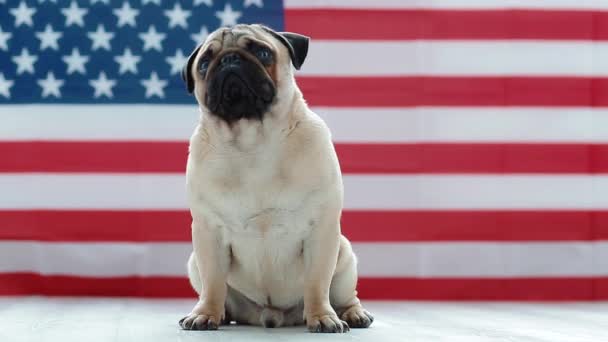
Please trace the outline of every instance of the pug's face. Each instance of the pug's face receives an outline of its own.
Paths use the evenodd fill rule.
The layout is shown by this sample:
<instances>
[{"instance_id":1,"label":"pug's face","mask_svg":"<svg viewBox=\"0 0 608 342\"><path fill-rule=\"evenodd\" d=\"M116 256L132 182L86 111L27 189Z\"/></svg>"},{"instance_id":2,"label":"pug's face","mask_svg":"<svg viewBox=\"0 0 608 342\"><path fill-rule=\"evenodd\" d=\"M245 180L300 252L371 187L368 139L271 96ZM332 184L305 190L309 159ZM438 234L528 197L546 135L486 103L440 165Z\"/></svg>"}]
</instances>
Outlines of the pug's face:
<instances>
[{"instance_id":1,"label":"pug's face","mask_svg":"<svg viewBox=\"0 0 608 342\"><path fill-rule=\"evenodd\" d=\"M237 25L231 28L221 28L210 34L206 41L192 52L182 72L182 76L190 93L194 93L200 105L213 115L229 123L242 119L262 120L273 104L281 100L281 88L285 84L281 81L286 77L293 78L291 64L298 70L305 58L308 50L308 37L292 33L280 33L263 26L255 25Z\"/></svg>"}]
</instances>

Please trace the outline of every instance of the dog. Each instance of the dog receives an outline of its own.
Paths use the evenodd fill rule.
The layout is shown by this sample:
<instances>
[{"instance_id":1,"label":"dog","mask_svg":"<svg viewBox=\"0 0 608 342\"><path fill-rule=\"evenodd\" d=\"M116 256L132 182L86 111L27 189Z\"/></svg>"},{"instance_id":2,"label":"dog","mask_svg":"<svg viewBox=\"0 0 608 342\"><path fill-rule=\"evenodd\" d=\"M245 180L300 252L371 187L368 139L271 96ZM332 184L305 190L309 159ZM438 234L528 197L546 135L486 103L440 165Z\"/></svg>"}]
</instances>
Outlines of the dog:
<instances>
[{"instance_id":1,"label":"dog","mask_svg":"<svg viewBox=\"0 0 608 342\"><path fill-rule=\"evenodd\" d=\"M307 105L295 81L294 70L301 67L308 54L309 38L300 34L279 32L258 24L240 25L218 29L191 53L181 74L188 90L195 96L201 113L200 121L191 137L186 171L188 200L192 218L193 251L188 262L190 284L199 295L199 300L190 313L178 322L184 330L215 330L222 324L236 323L263 326L268 328L306 324L310 332L345 333L351 328L368 328L374 317L363 308L357 296L357 261L349 242L341 233L340 219L343 202L343 186L339 164L328 127Z\"/></svg>"}]
</instances>

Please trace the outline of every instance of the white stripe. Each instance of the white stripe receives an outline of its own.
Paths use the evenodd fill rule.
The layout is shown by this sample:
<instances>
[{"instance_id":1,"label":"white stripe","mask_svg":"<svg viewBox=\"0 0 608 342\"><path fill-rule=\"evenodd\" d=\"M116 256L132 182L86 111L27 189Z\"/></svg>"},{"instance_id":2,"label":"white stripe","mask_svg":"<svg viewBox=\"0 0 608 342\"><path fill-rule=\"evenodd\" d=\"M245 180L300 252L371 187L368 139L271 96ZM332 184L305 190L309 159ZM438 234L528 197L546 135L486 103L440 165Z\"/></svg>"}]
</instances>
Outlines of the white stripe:
<instances>
[{"instance_id":1,"label":"white stripe","mask_svg":"<svg viewBox=\"0 0 608 342\"><path fill-rule=\"evenodd\" d=\"M598 77L608 75L608 43L575 41L565 42L533 41L388 41L381 42L365 41L313 41L310 46L308 58L298 74L309 76L397 76L402 75L427 76L589 76Z\"/></svg>"},{"instance_id":2,"label":"white stripe","mask_svg":"<svg viewBox=\"0 0 608 342\"><path fill-rule=\"evenodd\" d=\"M336 142L401 142L405 143L426 142L608 142L608 110L602 109L579 108L481 107L417 107L413 108L313 108L327 123L332 132L332 136Z\"/></svg>"},{"instance_id":3,"label":"white stripe","mask_svg":"<svg viewBox=\"0 0 608 342\"><path fill-rule=\"evenodd\" d=\"M150 174L131 175L117 174L9 174L0 174L0 208L82 208L131 209L176 208L183 209L187 208L185 176L174 174L170 175Z\"/></svg>"},{"instance_id":4,"label":"white stripe","mask_svg":"<svg viewBox=\"0 0 608 342\"><path fill-rule=\"evenodd\" d=\"M284 7L288 9L327 8L394 9L501 9L519 8L524 9L597 9L604 10L608 9L608 3L604 0L284 0Z\"/></svg>"},{"instance_id":5,"label":"white stripe","mask_svg":"<svg viewBox=\"0 0 608 342\"><path fill-rule=\"evenodd\" d=\"M345 189L345 208L350 209L533 209L608 209L608 176L590 175L369 175L346 175L344 179ZM0 208L11 209L54 208L60 209L77 208L133 209L186 209L185 180L183 175L171 174L147 174L143 175L123 174L8 174L0 174Z\"/></svg>"},{"instance_id":6,"label":"white stripe","mask_svg":"<svg viewBox=\"0 0 608 342\"><path fill-rule=\"evenodd\" d=\"M424 175L407 176L383 175L349 175L344 178L346 207L350 209L444 209L519 209L540 208L547 209L570 208L608 208L608 176L531 176L525 175L513 176L475 175L471 176L449 175L434 176Z\"/></svg>"},{"instance_id":7,"label":"white stripe","mask_svg":"<svg viewBox=\"0 0 608 342\"><path fill-rule=\"evenodd\" d=\"M608 276L608 243L604 242L499 243L487 242L464 243L450 242L446 243L352 243L359 260L359 276L366 277L519 277L533 276L540 277L563 276ZM186 261L192 248L190 243L67 243L11 242L2 241L0 245L0 272L33 272L48 275L71 275L104 277L117 276L186 276Z\"/></svg>"},{"instance_id":8,"label":"white stripe","mask_svg":"<svg viewBox=\"0 0 608 342\"><path fill-rule=\"evenodd\" d=\"M2 121L0 128L0 140L143 140L147 139L162 140L187 140L191 135L198 120L199 116L197 107L193 101L192 105L93 105L0 105L0 117Z\"/></svg>"},{"instance_id":9,"label":"white stripe","mask_svg":"<svg viewBox=\"0 0 608 342\"><path fill-rule=\"evenodd\" d=\"M187 260L192 248L190 243L62 243L12 242L0 241L0 272L35 272L47 275L61 274L66 275L97 276L105 277L109 276L150 275L179 276L184 275Z\"/></svg>"},{"instance_id":10,"label":"white stripe","mask_svg":"<svg viewBox=\"0 0 608 342\"><path fill-rule=\"evenodd\" d=\"M318 107L313 109L327 122L335 142L411 142L608 142L608 109L596 108L477 107L352 108ZM35 140L109 140L128 141L132 140L187 141L194 129L198 116L195 105L160 106L132 105L56 105L29 105L25 106L0 106L0 115L3 123L0 127L0 140L18 141Z\"/></svg>"},{"instance_id":11,"label":"white stripe","mask_svg":"<svg viewBox=\"0 0 608 342\"><path fill-rule=\"evenodd\" d=\"M366 243L354 244L353 248L359 257L359 266L365 276L372 277L405 277L409 276L426 277L517 277L584 276L596 276L608 274L608 243L566 242L556 243Z\"/></svg>"}]
</instances>

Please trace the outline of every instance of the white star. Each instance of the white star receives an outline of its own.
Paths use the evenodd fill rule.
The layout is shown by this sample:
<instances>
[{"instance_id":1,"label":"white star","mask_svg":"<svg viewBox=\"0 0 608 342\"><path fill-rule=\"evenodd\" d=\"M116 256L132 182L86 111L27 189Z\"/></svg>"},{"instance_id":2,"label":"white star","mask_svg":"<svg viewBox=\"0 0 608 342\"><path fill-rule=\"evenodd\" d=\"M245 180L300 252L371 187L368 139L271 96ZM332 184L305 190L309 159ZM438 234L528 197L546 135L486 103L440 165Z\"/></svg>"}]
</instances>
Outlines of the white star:
<instances>
[{"instance_id":1,"label":"white star","mask_svg":"<svg viewBox=\"0 0 608 342\"><path fill-rule=\"evenodd\" d=\"M122 7L119 9L114 9L113 12L118 19L118 24L117 22L118 27L122 27L124 25L130 25L134 28L136 26L135 17L139 14L139 10L133 9L128 2L124 2Z\"/></svg>"},{"instance_id":2,"label":"white star","mask_svg":"<svg viewBox=\"0 0 608 342\"><path fill-rule=\"evenodd\" d=\"M33 26L33 22L32 17L36 11L36 9L27 7L26 2L22 1L17 8L10 9L11 14L15 17L15 27L20 26L18 25L24 24L28 26Z\"/></svg>"},{"instance_id":3,"label":"white star","mask_svg":"<svg viewBox=\"0 0 608 342\"><path fill-rule=\"evenodd\" d=\"M7 51L8 51L8 46L7 41L12 37L12 33L6 32L3 31L1 27L0 28L0 49Z\"/></svg>"},{"instance_id":4,"label":"white star","mask_svg":"<svg viewBox=\"0 0 608 342\"><path fill-rule=\"evenodd\" d=\"M213 4L212 0L194 0L194 6L201 5L199 4L204 4L210 7L214 5Z\"/></svg>"},{"instance_id":5,"label":"white star","mask_svg":"<svg viewBox=\"0 0 608 342\"><path fill-rule=\"evenodd\" d=\"M160 6L161 2L161 0L142 0L142 5L144 5L148 3L150 3L155 4Z\"/></svg>"},{"instance_id":6,"label":"white star","mask_svg":"<svg viewBox=\"0 0 608 342\"><path fill-rule=\"evenodd\" d=\"M9 80L5 79L4 74L0 72L0 95L1 95L7 98L10 98L10 88L13 86L14 82L13 80Z\"/></svg>"},{"instance_id":7,"label":"white star","mask_svg":"<svg viewBox=\"0 0 608 342\"><path fill-rule=\"evenodd\" d=\"M140 39L142 39L144 43L143 51L147 51L153 49L160 51L162 51L162 47L161 43L165 38L166 34L157 32L154 26L150 26L148 32L139 34Z\"/></svg>"},{"instance_id":8,"label":"white star","mask_svg":"<svg viewBox=\"0 0 608 342\"><path fill-rule=\"evenodd\" d=\"M152 72L150 78L146 80L142 80L141 83L146 89L145 98L149 98L155 95L160 98L164 98L164 92L163 88L167 85L167 81L160 80L156 72Z\"/></svg>"},{"instance_id":9,"label":"white star","mask_svg":"<svg viewBox=\"0 0 608 342\"><path fill-rule=\"evenodd\" d=\"M122 56L117 56L113 59L119 64L119 75L128 72L132 72L133 74L137 74L137 63L141 60L141 56L136 56L132 54L129 48L126 48Z\"/></svg>"},{"instance_id":10,"label":"white star","mask_svg":"<svg viewBox=\"0 0 608 342\"><path fill-rule=\"evenodd\" d=\"M30 55L28 50L25 48L23 48L19 56L12 57L13 62L17 64L17 69L15 73L20 74L25 72L34 73L34 64L38 58L34 55Z\"/></svg>"},{"instance_id":11,"label":"white star","mask_svg":"<svg viewBox=\"0 0 608 342\"><path fill-rule=\"evenodd\" d=\"M191 15L191 11L182 9L180 4L176 3L173 8L174 9L164 11L165 16L169 17L169 28L172 28L176 26L180 26L183 28L187 28L187 18Z\"/></svg>"},{"instance_id":12,"label":"white star","mask_svg":"<svg viewBox=\"0 0 608 342\"><path fill-rule=\"evenodd\" d=\"M230 3L226 4L223 11L217 11L216 10L215 15L221 22L219 26L232 26L237 24L238 19L242 16L242 12L237 11L233 11L233 10L230 4L228 4Z\"/></svg>"},{"instance_id":13,"label":"white star","mask_svg":"<svg viewBox=\"0 0 608 342\"><path fill-rule=\"evenodd\" d=\"M79 26L84 27L84 16L89 11L83 8L79 8L76 1L72 1L69 8L65 8L61 9L61 11L65 17L65 26L67 27L73 24Z\"/></svg>"},{"instance_id":14,"label":"white star","mask_svg":"<svg viewBox=\"0 0 608 342\"><path fill-rule=\"evenodd\" d=\"M186 64L188 58L189 57L184 55L181 49L178 49L173 57L167 57L166 60L169 65L170 65L171 69L170 73L173 74L179 74L185 64Z\"/></svg>"},{"instance_id":15,"label":"white star","mask_svg":"<svg viewBox=\"0 0 608 342\"><path fill-rule=\"evenodd\" d=\"M111 50L110 41L113 37L114 33L110 32L106 32L103 25L99 24L95 32L88 32L87 35L92 41L92 50L96 50L102 48L107 50Z\"/></svg>"},{"instance_id":16,"label":"white star","mask_svg":"<svg viewBox=\"0 0 608 342\"><path fill-rule=\"evenodd\" d=\"M91 0L91 4L95 4L95 3L99 2L103 4L109 4L109 0Z\"/></svg>"},{"instance_id":17,"label":"white star","mask_svg":"<svg viewBox=\"0 0 608 342\"><path fill-rule=\"evenodd\" d=\"M71 74L75 72L80 73L84 75L86 72L85 67L85 63L89 61L89 57L87 56L80 55L78 48L73 48L71 55L62 56L62 60L67 64L67 74Z\"/></svg>"},{"instance_id":18,"label":"white star","mask_svg":"<svg viewBox=\"0 0 608 342\"><path fill-rule=\"evenodd\" d=\"M195 44L199 44L205 41L206 40L209 33L206 26L202 26L200 32L197 34L191 34L191 38L195 41Z\"/></svg>"},{"instance_id":19,"label":"white star","mask_svg":"<svg viewBox=\"0 0 608 342\"><path fill-rule=\"evenodd\" d=\"M44 31L35 33L36 37L40 40L40 50L43 50L47 48L50 48L54 50L58 50L59 48L58 40L62 35L62 33L53 30L52 26L49 24L47 24Z\"/></svg>"},{"instance_id":20,"label":"white star","mask_svg":"<svg viewBox=\"0 0 608 342\"><path fill-rule=\"evenodd\" d=\"M53 73L49 71L47 75L46 79L42 79L37 81L38 85L42 87L42 97L45 98L51 95L55 97L61 97L60 88L64 83L64 81L56 79Z\"/></svg>"},{"instance_id":21,"label":"white star","mask_svg":"<svg viewBox=\"0 0 608 342\"><path fill-rule=\"evenodd\" d=\"M112 89L116 84L116 80L107 79L105 72L101 71L97 79L89 81L89 83L94 89L94 98L98 98L105 95L109 98L113 97Z\"/></svg>"},{"instance_id":22,"label":"white star","mask_svg":"<svg viewBox=\"0 0 608 342\"><path fill-rule=\"evenodd\" d=\"M244 0L244 5L242 5L246 8L252 6L250 5L255 5L256 7L261 8L265 5L263 5L263 0Z\"/></svg>"}]
</instances>

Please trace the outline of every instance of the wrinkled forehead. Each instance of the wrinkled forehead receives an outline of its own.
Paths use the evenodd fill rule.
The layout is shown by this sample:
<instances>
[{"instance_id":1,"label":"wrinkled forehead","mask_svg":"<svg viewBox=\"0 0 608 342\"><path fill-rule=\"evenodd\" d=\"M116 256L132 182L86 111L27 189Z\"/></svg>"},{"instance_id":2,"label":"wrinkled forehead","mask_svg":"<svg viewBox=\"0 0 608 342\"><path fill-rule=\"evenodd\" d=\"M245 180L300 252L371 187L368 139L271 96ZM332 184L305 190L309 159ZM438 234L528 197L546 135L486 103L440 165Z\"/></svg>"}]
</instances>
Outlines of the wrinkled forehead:
<instances>
[{"instance_id":1,"label":"wrinkled forehead","mask_svg":"<svg viewBox=\"0 0 608 342\"><path fill-rule=\"evenodd\" d=\"M275 48L271 35L262 28L255 25L238 25L228 28L220 28L209 35L203 46L203 51L211 47L214 49L223 49L237 47L244 47L248 42L253 41L267 45L271 48Z\"/></svg>"}]
</instances>

